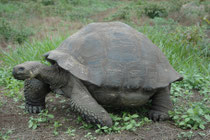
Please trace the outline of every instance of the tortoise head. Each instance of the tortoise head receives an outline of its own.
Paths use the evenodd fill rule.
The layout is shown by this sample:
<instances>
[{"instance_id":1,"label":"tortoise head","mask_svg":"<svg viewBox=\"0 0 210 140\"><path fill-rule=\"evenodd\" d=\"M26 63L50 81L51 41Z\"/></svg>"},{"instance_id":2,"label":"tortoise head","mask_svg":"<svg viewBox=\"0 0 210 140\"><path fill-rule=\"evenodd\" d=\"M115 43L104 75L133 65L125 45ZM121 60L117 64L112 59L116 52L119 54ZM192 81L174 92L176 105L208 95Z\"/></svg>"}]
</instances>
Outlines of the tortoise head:
<instances>
[{"instance_id":1,"label":"tortoise head","mask_svg":"<svg viewBox=\"0 0 210 140\"><path fill-rule=\"evenodd\" d=\"M26 79L35 77L39 72L40 68L43 64L39 63L41 62L33 61L27 61L27 62L17 65L13 68L13 72L12 73L15 79L21 80L25 80Z\"/></svg>"}]
</instances>

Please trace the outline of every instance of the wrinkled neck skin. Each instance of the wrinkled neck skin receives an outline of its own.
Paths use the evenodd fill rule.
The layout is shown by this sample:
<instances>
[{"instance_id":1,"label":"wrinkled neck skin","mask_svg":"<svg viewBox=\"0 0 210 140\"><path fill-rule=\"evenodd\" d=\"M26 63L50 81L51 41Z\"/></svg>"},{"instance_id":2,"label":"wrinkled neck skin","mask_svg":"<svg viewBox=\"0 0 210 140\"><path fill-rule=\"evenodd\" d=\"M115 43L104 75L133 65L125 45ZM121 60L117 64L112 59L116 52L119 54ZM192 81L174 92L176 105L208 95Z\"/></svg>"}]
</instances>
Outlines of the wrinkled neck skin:
<instances>
[{"instance_id":1,"label":"wrinkled neck skin","mask_svg":"<svg viewBox=\"0 0 210 140\"><path fill-rule=\"evenodd\" d=\"M67 85L70 77L70 73L56 65L48 66L44 65L40 68L39 72L36 77L37 79L45 83L49 84L52 90L57 89L58 89Z\"/></svg>"}]
</instances>

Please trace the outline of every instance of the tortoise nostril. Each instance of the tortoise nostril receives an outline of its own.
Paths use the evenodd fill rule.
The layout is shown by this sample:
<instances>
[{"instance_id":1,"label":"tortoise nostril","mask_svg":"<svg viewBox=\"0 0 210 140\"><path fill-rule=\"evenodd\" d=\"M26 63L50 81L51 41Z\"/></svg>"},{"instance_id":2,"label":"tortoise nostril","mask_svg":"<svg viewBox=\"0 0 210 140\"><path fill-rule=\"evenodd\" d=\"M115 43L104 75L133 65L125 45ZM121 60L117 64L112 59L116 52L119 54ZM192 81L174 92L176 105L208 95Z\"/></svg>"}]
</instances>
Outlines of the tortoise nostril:
<instances>
[{"instance_id":1,"label":"tortoise nostril","mask_svg":"<svg viewBox=\"0 0 210 140\"><path fill-rule=\"evenodd\" d=\"M15 69L14 67L12 73L14 76L16 74Z\"/></svg>"},{"instance_id":2,"label":"tortoise nostril","mask_svg":"<svg viewBox=\"0 0 210 140\"><path fill-rule=\"evenodd\" d=\"M19 67L18 70L20 71L24 71L25 68L23 67Z\"/></svg>"}]
</instances>

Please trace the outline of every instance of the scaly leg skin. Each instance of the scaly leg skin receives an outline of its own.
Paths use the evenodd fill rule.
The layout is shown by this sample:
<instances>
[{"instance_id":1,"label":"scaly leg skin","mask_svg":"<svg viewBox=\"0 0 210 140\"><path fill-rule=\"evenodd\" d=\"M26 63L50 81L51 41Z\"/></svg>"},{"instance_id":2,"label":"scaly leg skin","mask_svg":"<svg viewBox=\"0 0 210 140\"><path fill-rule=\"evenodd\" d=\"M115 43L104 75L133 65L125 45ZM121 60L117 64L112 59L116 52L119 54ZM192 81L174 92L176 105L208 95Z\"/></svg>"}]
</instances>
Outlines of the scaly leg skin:
<instances>
[{"instance_id":1,"label":"scaly leg skin","mask_svg":"<svg viewBox=\"0 0 210 140\"><path fill-rule=\"evenodd\" d=\"M153 120L154 121L161 121L169 119L168 111L172 109L172 103L170 99L170 85L165 88L159 89L152 97L152 105L151 109L149 113L149 118Z\"/></svg>"},{"instance_id":2,"label":"scaly leg skin","mask_svg":"<svg viewBox=\"0 0 210 140\"><path fill-rule=\"evenodd\" d=\"M99 124L102 126L106 126L111 127L112 125L112 120L111 118L105 109L100 105L97 102L92 96L87 89L80 80L77 79L73 77L71 80L71 82L64 88L64 92L67 93L70 98L70 103L71 107L75 112L79 113L82 117L84 119L89 123L94 124L94 125ZM73 82L73 87L69 85L72 85Z\"/></svg>"},{"instance_id":3,"label":"scaly leg skin","mask_svg":"<svg viewBox=\"0 0 210 140\"><path fill-rule=\"evenodd\" d=\"M46 96L50 91L49 85L46 84L42 82L41 81L34 78L30 79L26 79L24 82L24 88L25 104L25 109L30 113L40 113L44 108L45 110L45 98Z\"/></svg>"}]
</instances>

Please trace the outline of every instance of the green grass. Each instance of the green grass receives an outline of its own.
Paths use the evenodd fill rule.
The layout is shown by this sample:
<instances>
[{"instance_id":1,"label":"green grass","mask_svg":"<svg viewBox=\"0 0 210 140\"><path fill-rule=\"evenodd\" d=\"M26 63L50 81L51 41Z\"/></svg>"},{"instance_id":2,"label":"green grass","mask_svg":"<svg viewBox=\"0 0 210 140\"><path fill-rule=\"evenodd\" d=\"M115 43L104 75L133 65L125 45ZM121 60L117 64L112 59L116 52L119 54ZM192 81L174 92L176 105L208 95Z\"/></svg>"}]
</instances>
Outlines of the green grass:
<instances>
[{"instance_id":1,"label":"green grass","mask_svg":"<svg viewBox=\"0 0 210 140\"><path fill-rule=\"evenodd\" d=\"M82 20L87 19L91 20L91 16L95 15L96 13L104 11L111 8L116 7L116 4L120 3L117 1L109 1L111 0L105 1L91 0L89 1L83 1L81 5L75 6L72 7L72 12L66 13L66 17L71 19L73 20L82 19L84 19Z\"/></svg>"},{"instance_id":2,"label":"green grass","mask_svg":"<svg viewBox=\"0 0 210 140\"><path fill-rule=\"evenodd\" d=\"M30 0L17 1L16 0L12 1L0 1L0 42L4 41L9 42L9 41L14 43L18 42L20 44L27 40L29 36L35 34L35 32L39 32L40 29L36 27L36 21L42 20L48 17L59 17L60 20L70 22L74 21L78 21L84 23L88 23L94 20L91 18L98 13L117 6L117 5L122 2L118 1L106 0L107 1L95 0Z\"/></svg>"},{"instance_id":3,"label":"green grass","mask_svg":"<svg viewBox=\"0 0 210 140\"><path fill-rule=\"evenodd\" d=\"M151 39L153 43L160 47L163 52L167 57L169 61L174 68L180 72L182 71L182 73L193 76L196 73L198 73L204 77L208 77L210 68L208 64L209 60L208 56L202 53L206 49L202 50L194 47L206 48L209 48L210 46L205 46L207 44L203 44L201 43L199 44L204 46L193 46L190 41L184 41L185 37L183 37L183 33L185 32L185 28L183 26L182 31L183 32L175 32L177 31L169 28L171 27L167 26L146 26L144 27L137 27L137 29L145 34ZM205 39L201 41L205 42Z\"/></svg>"},{"instance_id":4,"label":"green grass","mask_svg":"<svg viewBox=\"0 0 210 140\"><path fill-rule=\"evenodd\" d=\"M120 1L116 1L108 0L104 1L98 0L50 0L35 0L27 1L29 0L25 0L23 1L16 1L0 2L0 14L2 17L9 18L17 19L19 20L23 18L35 17L56 16L62 17L66 19L78 20L82 20L85 18L89 18L93 15L98 12L104 11L110 8L117 6L117 4L121 3Z\"/></svg>"},{"instance_id":5,"label":"green grass","mask_svg":"<svg viewBox=\"0 0 210 140\"><path fill-rule=\"evenodd\" d=\"M61 44L61 42L67 37L57 37L53 39L47 38L45 40L41 41L34 40L29 43L30 42L26 42L22 45L18 47L14 50L11 48L11 51L8 52L10 53L2 51L2 53L0 54L5 65L12 67L17 64L21 63L25 61L38 60L43 60L43 58L42 56L44 53L56 48L57 47ZM11 52L12 50L14 51L12 52Z\"/></svg>"}]
</instances>

